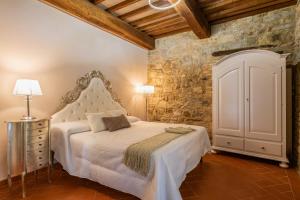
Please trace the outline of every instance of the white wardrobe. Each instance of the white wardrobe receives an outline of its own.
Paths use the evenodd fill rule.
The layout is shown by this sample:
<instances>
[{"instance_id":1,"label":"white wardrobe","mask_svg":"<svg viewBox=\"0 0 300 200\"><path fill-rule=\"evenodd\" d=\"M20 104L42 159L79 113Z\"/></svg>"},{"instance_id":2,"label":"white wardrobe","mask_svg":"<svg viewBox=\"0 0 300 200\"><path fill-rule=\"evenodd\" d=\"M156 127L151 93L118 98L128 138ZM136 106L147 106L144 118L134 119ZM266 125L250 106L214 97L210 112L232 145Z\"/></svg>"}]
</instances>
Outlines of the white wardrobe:
<instances>
[{"instance_id":1,"label":"white wardrobe","mask_svg":"<svg viewBox=\"0 0 300 200\"><path fill-rule=\"evenodd\" d=\"M236 53L226 57L213 66L213 149L226 151L264 158L280 161L280 167L288 167L288 160L286 154L286 56L269 51L263 50L249 50Z\"/></svg>"}]
</instances>

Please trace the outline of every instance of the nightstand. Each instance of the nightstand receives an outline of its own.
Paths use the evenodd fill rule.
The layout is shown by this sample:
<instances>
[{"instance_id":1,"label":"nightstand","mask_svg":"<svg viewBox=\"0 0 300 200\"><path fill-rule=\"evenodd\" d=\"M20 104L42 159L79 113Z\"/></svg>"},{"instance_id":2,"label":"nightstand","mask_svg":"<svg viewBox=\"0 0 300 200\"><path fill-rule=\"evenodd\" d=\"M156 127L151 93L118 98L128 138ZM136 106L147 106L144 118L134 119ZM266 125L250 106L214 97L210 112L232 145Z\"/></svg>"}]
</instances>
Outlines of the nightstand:
<instances>
[{"instance_id":1,"label":"nightstand","mask_svg":"<svg viewBox=\"0 0 300 200\"><path fill-rule=\"evenodd\" d=\"M26 173L34 172L36 176L38 170L48 166L48 182L50 183L51 170L52 164L50 156L50 133L49 129L50 125L50 119L37 119L35 120L24 120L8 121L6 122L7 126L8 144L7 151L8 173L8 184L10 188L12 185L11 179L12 175L21 175L22 181L22 195L24 199L26 197L25 180Z\"/></svg>"}]
</instances>

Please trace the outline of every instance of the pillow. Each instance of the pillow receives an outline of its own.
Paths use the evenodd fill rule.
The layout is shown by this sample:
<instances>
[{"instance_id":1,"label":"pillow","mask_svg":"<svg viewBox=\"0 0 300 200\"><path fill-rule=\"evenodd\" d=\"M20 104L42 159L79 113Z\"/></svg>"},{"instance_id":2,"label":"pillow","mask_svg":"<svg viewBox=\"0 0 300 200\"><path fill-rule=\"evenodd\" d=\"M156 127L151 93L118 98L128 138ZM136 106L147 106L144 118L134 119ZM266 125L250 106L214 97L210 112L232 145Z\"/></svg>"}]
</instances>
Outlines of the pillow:
<instances>
[{"instance_id":1,"label":"pillow","mask_svg":"<svg viewBox=\"0 0 300 200\"><path fill-rule=\"evenodd\" d=\"M87 120L82 120L78 121L64 122L51 124L51 129L55 129L54 128L60 129L69 134L71 134L83 132L90 131L91 129L89 124Z\"/></svg>"},{"instance_id":2,"label":"pillow","mask_svg":"<svg viewBox=\"0 0 300 200\"><path fill-rule=\"evenodd\" d=\"M142 120L140 118L133 116L126 116L128 121L131 123L132 123Z\"/></svg>"},{"instance_id":3,"label":"pillow","mask_svg":"<svg viewBox=\"0 0 300 200\"><path fill-rule=\"evenodd\" d=\"M106 128L104 124L102 119L104 118L102 117L106 117L111 116L106 113L102 112L100 113L86 113L86 116L87 118L92 131L93 133L98 132L106 130Z\"/></svg>"},{"instance_id":4,"label":"pillow","mask_svg":"<svg viewBox=\"0 0 300 200\"><path fill-rule=\"evenodd\" d=\"M123 114L124 115L126 115L126 112L123 110L112 110L105 112L107 113L111 116L119 116Z\"/></svg>"},{"instance_id":5,"label":"pillow","mask_svg":"<svg viewBox=\"0 0 300 200\"><path fill-rule=\"evenodd\" d=\"M104 117L102 118L103 122L105 125L105 126L110 132L118 130L123 128L127 128L131 126L129 122L126 117L122 114L123 115L112 117Z\"/></svg>"}]
</instances>

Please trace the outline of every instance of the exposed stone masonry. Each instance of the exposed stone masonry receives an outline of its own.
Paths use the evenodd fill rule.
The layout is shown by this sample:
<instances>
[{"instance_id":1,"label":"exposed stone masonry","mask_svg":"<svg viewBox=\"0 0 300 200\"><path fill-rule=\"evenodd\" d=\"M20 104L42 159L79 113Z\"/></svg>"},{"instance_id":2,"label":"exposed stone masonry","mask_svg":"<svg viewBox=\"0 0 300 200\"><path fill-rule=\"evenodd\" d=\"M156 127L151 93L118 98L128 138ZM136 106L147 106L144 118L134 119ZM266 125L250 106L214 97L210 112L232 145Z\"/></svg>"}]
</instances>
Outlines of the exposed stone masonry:
<instances>
[{"instance_id":1,"label":"exposed stone masonry","mask_svg":"<svg viewBox=\"0 0 300 200\"><path fill-rule=\"evenodd\" d=\"M199 40L191 31L160 39L156 41L156 49L149 52L148 82L156 87L155 94L149 97L148 116L150 120L169 122L184 123L200 125L206 127L211 135L212 121L212 65L222 57L214 57L210 55L216 51L264 45L276 45L276 47L270 50L276 51L280 50L286 53L293 53L294 49L295 35L295 6L289 7L221 24L212 26L212 34L211 38ZM291 64L293 55L288 60Z\"/></svg>"},{"instance_id":2,"label":"exposed stone masonry","mask_svg":"<svg viewBox=\"0 0 300 200\"><path fill-rule=\"evenodd\" d=\"M300 116L300 3L296 8L296 15L295 20L296 18L295 39L295 47L294 62L297 66L296 67L296 76L295 83L296 81L295 88L295 107L296 107L294 115L295 117L295 124L294 122L295 127L294 138L293 136L294 142L294 152L297 152L298 164L299 167L300 165ZM300 172L300 167L299 169L299 174Z\"/></svg>"},{"instance_id":3,"label":"exposed stone masonry","mask_svg":"<svg viewBox=\"0 0 300 200\"><path fill-rule=\"evenodd\" d=\"M294 107L296 108L293 114L294 114L295 119L294 122L294 129L295 129L293 137L293 151L295 155L294 157L295 161L293 162L298 161L298 166L300 166L300 126L300 67L299 63L297 67L296 65L295 76L295 90L294 88L295 94L295 98ZM300 167L299 169L299 174L300 172Z\"/></svg>"},{"instance_id":4,"label":"exposed stone masonry","mask_svg":"<svg viewBox=\"0 0 300 200\"><path fill-rule=\"evenodd\" d=\"M211 126L211 95L212 91L211 76L211 67L208 65L205 66L198 63L181 62L180 60L172 59L156 67L154 65L149 73L149 83L156 85L156 91L154 96L149 99L149 112L150 120L169 122L174 122L178 123L182 122L190 124L200 124L203 126L210 128Z\"/></svg>"}]
</instances>

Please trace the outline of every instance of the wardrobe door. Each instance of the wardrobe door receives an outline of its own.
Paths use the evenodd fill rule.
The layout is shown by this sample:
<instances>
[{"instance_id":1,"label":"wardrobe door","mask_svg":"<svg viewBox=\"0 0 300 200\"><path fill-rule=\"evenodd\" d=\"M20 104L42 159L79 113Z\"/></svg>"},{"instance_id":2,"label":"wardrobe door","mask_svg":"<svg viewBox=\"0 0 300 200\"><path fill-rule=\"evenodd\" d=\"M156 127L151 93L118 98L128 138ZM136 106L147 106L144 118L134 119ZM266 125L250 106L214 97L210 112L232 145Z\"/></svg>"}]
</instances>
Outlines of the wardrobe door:
<instances>
[{"instance_id":1,"label":"wardrobe door","mask_svg":"<svg viewBox=\"0 0 300 200\"><path fill-rule=\"evenodd\" d=\"M213 70L213 91L213 130L215 134L227 135L234 136L244 136L244 107L243 103L244 95L244 82L243 78L244 74L244 69L243 62L239 59L234 59L229 62L223 63L217 66Z\"/></svg>"},{"instance_id":2,"label":"wardrobe door","mask_svg":"<svg viewBox=\"0 0 300 200\"><path fill-rule=\"evenodd\" d=\"M282 129L281 120L281 103L282 105L281 96L281 70L280 66L271 66L266 59L260 59L258 56L254 62L248 61L246 62L245 71L245 136L248 138L276 141L281 141L281 127Z\"/></svg>"}]
</instances>

